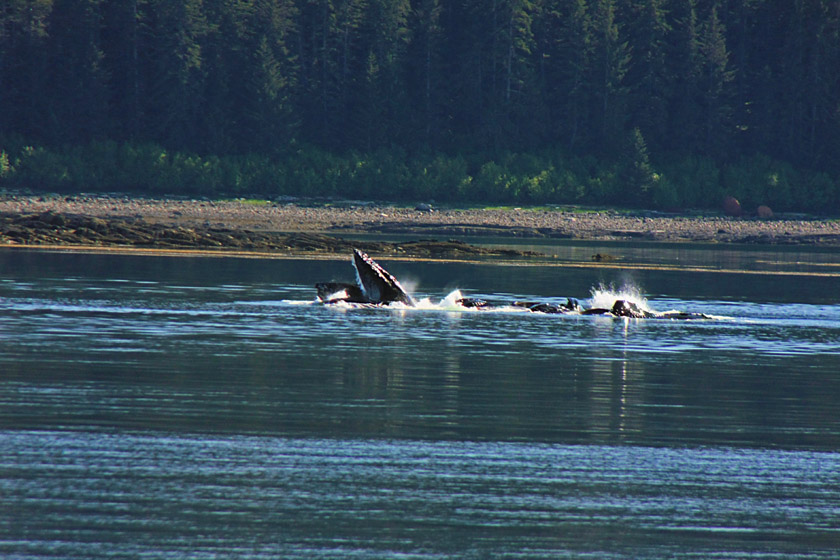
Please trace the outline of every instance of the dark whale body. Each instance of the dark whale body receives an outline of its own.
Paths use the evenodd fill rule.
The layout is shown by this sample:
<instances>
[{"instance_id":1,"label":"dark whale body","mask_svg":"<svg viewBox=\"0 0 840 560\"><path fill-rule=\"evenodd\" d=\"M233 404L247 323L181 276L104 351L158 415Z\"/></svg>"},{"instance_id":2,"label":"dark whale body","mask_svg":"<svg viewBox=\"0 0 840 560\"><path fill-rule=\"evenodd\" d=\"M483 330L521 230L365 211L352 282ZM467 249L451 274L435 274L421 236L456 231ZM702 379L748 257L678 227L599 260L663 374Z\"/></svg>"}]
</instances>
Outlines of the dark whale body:
<instances>
[{"instance_id":1,"label":"dark whale body","mask_svg":"<svg viewBox=\"0 0 840 560\"><path fill-rule=\"evenodd\" d=\"M517 307L523 307L529 309L531 312L551 314L564 313L580 312L581 308L578 300L571 298L567 298L566 304L555 304L542 302L520 301L516 301L512 304Z\"/></svg>"},{"instance_id":2,"label":"dark whale body","mask_svg":"<svg viewBox=\"0 0 840 560\"><path fill-rule=\"evenodd\" d=\"M353 253L353 263L356 273L356 283L327 282L315 284L319 301L329 305L341 302L370 306L375 305L385 305L396 302L409 306L415 306L413 298L406 292L397 279L364 252L354 248ZM515 301L511 303L488 302L482 299L465 297L455 300L457 304L465 308L484 310L490 310L508 306L520 307L534 313L551 314L602 315L626 318L705 319L711 318L704 314L675 311L660 313L647 310L630 301L621 299L615 301L611 308L595 308L583 309L578 300L569 297L564 304L528 301Z\"/></svg>"}]
</instances>

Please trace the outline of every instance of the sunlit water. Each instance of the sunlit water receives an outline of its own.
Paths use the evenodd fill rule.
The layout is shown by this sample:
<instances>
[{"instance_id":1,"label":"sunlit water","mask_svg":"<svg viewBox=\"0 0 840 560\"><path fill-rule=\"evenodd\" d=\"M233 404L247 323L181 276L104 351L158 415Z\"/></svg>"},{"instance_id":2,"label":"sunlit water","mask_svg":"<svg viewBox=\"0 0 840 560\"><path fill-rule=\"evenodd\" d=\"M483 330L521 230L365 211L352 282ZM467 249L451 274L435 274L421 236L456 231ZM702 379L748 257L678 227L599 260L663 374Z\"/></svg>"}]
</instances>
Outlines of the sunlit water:
<instances>
[{"instance_id":1,"label":"sunlit water","mask_svg":"<svg viewBox=\"0 0 840 560\"><path fill-rule=\"evenodd\" d=\"M833 276L716 273L475 264L386 262L390 271L414 287L419 308L359 309L315 304L313 283L353 278L349 260L327 261L105 256L0 251L0 558L325 558L836 558L840 541L840 279ZM492 311L464 310L453 304L459 289L465 295L502 302L523 299L560 303L570 296L597 307L623 296L656 311L683 310L712 315L714 319L686 321L532 314L515 307Z\"/></svg>"}]
</instances>

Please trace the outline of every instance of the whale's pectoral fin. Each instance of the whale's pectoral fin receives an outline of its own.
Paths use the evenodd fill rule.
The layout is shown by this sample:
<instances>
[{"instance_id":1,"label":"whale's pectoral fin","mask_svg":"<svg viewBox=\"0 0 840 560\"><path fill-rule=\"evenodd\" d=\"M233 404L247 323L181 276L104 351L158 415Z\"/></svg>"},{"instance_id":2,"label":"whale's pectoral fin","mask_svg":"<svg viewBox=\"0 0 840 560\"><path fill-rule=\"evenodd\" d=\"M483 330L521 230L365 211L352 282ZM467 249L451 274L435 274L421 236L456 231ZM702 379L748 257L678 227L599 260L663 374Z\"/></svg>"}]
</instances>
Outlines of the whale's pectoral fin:
<instances>
[{"instance_id":1,"label":"whale's pectoral fin","mask_svg":"<svg viewBox=\"0 0 840 560\"><path fill-rule=\"evenodd\" d=\"M369 302L380 303L401 302L410 306L414 306L414 301L394 277L365 253L354 248L354 266L356 270L359 287Z\"/></svg>"},{"instance_id":2,"label":"whale's pectoral fin","mask_svg":"<svg viewBox=\"0 0 840 560\"><path fill-rule=\"evenodd\" d=\"M361 303L368 303L369 301L365 296L360 287L356 285L345 283L330 282L328 283L319 283L315 285L317 291L318 299L322 302L327 304L340 302Z\"/></svg>"}]
</instances>

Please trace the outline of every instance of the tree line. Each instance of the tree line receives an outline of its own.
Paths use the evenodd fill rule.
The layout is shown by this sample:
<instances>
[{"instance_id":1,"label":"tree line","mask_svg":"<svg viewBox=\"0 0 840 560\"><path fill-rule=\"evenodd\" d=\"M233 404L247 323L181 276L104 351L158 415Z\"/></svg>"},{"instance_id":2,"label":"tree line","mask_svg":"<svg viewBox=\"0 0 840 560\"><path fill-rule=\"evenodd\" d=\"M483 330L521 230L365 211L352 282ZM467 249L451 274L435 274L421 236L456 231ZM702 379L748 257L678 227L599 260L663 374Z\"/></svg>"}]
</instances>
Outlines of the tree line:
<instances>
[{"instance_id":1,"label":"tree line","mask_svg":"<svg viewBox=\"0 0 840 560\"><path fill-rule=\"evenodd\" d=\"M290 178L310 174L337 185L317 190L352 196L358 188L380 196L423 196L433 191L443 198L552 202L596 202L667 206L715 206L723 189L792 209L824 209L840 201L840 2L828 0L7 0L0 9L0 180L60 182L60 176L95 182L97 169L72 170L74 158L96 167L106 145L112 167L127 153L169 155L131 163L159 168L199 160L208 175L215 168L212 190L308 193ZM154 183L148 171L135 187L177 190L179 185ZM449 178L442 188L424 187L436 168ZM258 182L245 173L258 160L268 168ZM109 177L126 181L126 169Z\"/></svg>"}]
</instances>

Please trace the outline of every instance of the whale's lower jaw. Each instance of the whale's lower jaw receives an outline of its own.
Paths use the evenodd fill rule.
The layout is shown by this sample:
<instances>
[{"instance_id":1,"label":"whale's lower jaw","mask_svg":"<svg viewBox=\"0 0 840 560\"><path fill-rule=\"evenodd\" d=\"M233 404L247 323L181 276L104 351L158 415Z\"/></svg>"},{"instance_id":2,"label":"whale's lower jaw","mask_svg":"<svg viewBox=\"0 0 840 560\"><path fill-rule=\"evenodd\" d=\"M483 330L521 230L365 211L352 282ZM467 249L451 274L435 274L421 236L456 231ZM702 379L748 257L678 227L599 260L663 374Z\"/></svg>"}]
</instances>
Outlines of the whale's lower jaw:
<instances>
[{"instance_id":1,"label":"whale's lower jaw","mask_svg":"<svg viewBox=\"0 0 840 560\"><path fill-rule=\"evenodd\" d=\"M317 283L316 286L318 300L325 304L329 304L341 302L356 303L371 303L362 291L360 287L354 284L330 282L328 283Z\"/></svg>"}]
</instances>

